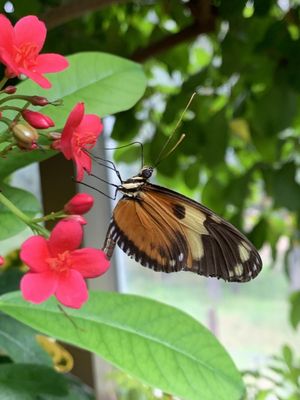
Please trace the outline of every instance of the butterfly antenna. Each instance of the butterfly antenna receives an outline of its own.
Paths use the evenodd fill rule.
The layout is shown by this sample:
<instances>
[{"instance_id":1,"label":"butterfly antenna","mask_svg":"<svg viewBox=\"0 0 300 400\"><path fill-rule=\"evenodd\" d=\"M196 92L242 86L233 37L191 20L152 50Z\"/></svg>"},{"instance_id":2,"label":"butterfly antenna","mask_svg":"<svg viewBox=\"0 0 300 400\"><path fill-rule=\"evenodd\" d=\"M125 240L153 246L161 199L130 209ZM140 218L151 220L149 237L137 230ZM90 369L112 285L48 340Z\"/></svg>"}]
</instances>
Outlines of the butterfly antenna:
<instances>
[{"instance_id":1,"label":"butterfly antenna","mask_svg":"<svg viewBox=\"0 0 300 400\"><path fill-rule=\"evenodd\" d=\"M167 154L167 156L162 157L162 155L165 150L174 136L178 128L181 123L184 116L194 98L197 93L195 92L194 92L189 100L176 125L172 133L167 140L161 150L159 154L156 162L155 165L156 166L160 163L162 159L164 159L174 151L180 143L181 143L185 136L182 135L178 142L176 144Z\"/></svg>"},{"instance_id":2,"label":"butterfly antenna","mask_svg":"<svg viewBox=\"0 0 300 400\"><path fill-rule=\"evenodd\" d=\"M143 145L142 143L138 141L135 141L128 144L116 147L110 148L104 148L104 150L115 150L124 148L128 147L132 145L138 144L140 146L141 150L141 167L145 166L144 165L144 152Z\"/></svg>"},{"instance_id":3,"label":"butterfly antenna","mask_svg":"<svg viewBox=\"0 0 300 400\"><path fill-rule=\"evenodd\" d=\"M155 167L162 161L168 157L180 144L184 139L187 136L184 134L182 134L179 139L173 147L169 150L165 156L161 157L157 163L156 162Z\"/></svg>"}]
</instances>

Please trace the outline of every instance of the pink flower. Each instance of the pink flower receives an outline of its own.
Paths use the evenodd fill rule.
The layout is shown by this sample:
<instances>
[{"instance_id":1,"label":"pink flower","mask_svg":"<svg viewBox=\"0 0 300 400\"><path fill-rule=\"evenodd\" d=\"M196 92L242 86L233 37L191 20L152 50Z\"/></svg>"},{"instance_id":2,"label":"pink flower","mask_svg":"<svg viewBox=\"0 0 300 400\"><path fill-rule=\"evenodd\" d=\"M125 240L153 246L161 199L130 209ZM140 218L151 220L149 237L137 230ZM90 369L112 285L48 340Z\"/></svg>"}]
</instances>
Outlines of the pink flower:
<instances>
[{"instance_id":1,"label":"pink flower","mask_svg":"<svg viewBox=\"0 0 300 400\"><path fill-rule=\"evenodd\" d=\"M72 198L69 202L65 204L64 209L64 211L68 214L79 214L79 215L87 213L93 206L94 202L94 200L93 196L86 193L79 193L72 197Z\"/></svg>"},{"instance_id":2,"label":"pink flower","mask_svg":"<svg viewBox=\"0 0 300 400\"><path fill-rule=\"evenodd\" d=\"M55 125L52 119L48 116L41 113L25 109L25 110L22 111L22 115L25 120L33 127L37 129L46 129Z\"/></svg>"},{"instance_id":3,"label":"pink flower","mask_svg":"<svg viewBox=\"0 0 300 400\"><path fill-rule=\"evenodd\" d=\"M92 163L91 162L91 157L87 154L86 150L91 149L95 146L97 139L103 128L101 120L98 116L91 114L84 115L84 103L78 103L71 112L62 131L61 139L56 140L52 145L53 148L61 151L68 160L72 159L75 161L77 169L77 180L80 181L83 179L84 171L91 172Z\"/></svg>"},{"instance_id":4,"label":"pink flower","mask_svg":"<svg viewBox=\"0 0 300 400\"><path fill-rule=\"evenodd\" d=\"M34 16L27 16L20 19L13 28L11 23L2 13L0 16L0 61L6 65L5 75L10 78L23 74L34 81L43 88L51 88L51 82L42 75L45 73L52 73L61 71L68 67L68 62L62 55L51 53L39 54L44 44L46 36L46 28L44 23Z\"/></svg>"},{"instance_id":5,"label":"pink flower","mask_svg":"<svg viewBox=\"0 0 300 400\"><path fill-rule=\"evenodd\" d=\"M78 249L82 240L83 232L81 224L73 220L61 220L54 228L48 240L41 236L33 236L26 240L21 247L20 259L29 266L29 272L24 275L21 281L21 290L24 298L29 301L35 303L40 303L44 301L54 294L60 303L68 307L79 308L88 298L88 293L86 284L84 278L92 278L103 274L109 268L109 262L102 251L94 248L86 248Z\"/></svg>"},{"instance_id":6,"label":"pink flower","mask_svg":"<svg viewBox=\"0 0 300 400\"><path fill-rule=\"evenodd\" d=\"M0 267L4 265L5 261L4 257L2 256L0 256Z\"/></svg>"}]
</instances>

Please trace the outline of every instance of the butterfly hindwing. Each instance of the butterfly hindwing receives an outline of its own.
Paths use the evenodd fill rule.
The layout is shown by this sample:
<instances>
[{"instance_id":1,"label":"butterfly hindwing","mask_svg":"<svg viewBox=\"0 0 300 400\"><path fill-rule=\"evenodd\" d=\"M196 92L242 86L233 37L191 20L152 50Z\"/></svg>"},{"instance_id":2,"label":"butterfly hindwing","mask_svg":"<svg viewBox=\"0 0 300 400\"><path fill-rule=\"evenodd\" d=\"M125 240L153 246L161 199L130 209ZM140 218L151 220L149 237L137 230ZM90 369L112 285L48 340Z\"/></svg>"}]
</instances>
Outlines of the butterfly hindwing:
<instances>
[{"instance_id":1,"label":"butterfly hindwing","mask_svg":"<svg viewBox=\"0 0 300 400\"><path fill-rule=\"evenodd\" d=\"M127 254L143 265L158 271L169 272L185 270L197 273L201 275L218 277L228 281L244 282L253 278L260 272L262 264L259 254L246 237L230 224L202 205L180 194L156 185L145 183L142 189L133 197L124 196L118 203L114 210L112 222L109 228L104 248L108 254L108 243L116 243Z\"/></svg>"}]
</instances>

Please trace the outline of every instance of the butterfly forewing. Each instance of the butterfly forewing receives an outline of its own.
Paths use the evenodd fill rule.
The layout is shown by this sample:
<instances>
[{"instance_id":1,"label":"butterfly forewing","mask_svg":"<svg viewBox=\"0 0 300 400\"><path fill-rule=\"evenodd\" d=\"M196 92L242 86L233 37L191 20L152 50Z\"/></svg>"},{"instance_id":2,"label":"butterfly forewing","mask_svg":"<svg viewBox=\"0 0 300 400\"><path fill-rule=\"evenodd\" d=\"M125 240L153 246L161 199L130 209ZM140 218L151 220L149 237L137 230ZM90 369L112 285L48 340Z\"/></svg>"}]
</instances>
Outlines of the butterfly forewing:
<instances>
[{"instance_id":1,"label":"butterfly forewing","mask_svg":"<svg viewBox=\"0 0 300 400\"><path fill-rule=\"evenodd\" d=\"M246 237L230 224L202 205L180 194L165 188L145 182L141 189L132 197L125 196L120 200L115 208L104 246L104 250L110 257L115 243L128 255L144 266L158 271L171 272L185 270L197 273L201 275L221 278L227 281L245 282L253 278L260 272L262 264L259 254Z\"/></svg>"}]
</instances>

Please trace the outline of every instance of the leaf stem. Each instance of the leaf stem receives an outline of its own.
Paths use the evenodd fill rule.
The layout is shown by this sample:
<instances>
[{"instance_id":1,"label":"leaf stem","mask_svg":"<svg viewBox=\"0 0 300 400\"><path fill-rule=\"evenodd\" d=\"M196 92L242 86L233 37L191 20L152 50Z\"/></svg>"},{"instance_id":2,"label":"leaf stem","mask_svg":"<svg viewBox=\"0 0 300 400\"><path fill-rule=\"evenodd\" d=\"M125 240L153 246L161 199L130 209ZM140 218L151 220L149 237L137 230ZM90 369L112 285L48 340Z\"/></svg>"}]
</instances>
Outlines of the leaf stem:
<instances>
[{"instance_id":1,"label":"leaf stem","mask_svg":"<svg viewBox=\"0 0 300 400\"><path fill-rule=\"evenodd\" d=\"M2 79L1 81L0 79L0 90L3 88L5 84L8 80L8 79L5 75Z\"/></svg>"},{"instance_id":2,"label":"leaf stem","mask_svg":"<svg viewBox=\"0 0 300 400\"><path fill-rule=\"evenodd\" d=\"M0 191L0 203L1 203L7 208L16 216L27 225L35 232L39 233L44 236L48 238L50 235L49 231L45 228L39 225L32 220L18 208L5 196Z\"/></svg>"}]
</instances>

